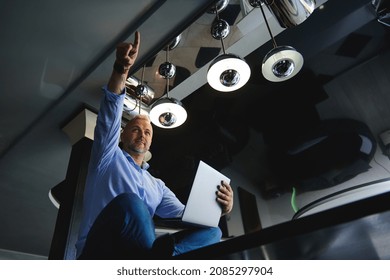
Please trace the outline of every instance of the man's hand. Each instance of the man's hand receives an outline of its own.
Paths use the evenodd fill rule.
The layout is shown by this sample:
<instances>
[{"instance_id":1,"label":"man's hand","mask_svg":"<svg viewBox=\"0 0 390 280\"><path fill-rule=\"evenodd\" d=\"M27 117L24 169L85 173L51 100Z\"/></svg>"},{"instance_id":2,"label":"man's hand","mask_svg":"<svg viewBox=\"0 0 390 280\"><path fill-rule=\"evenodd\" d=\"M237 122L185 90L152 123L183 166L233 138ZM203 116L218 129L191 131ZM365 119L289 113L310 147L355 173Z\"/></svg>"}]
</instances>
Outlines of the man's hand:
<instances>
[{"instance_id":1,"label":"man's hand","mask_svg":"<svg viewBox=\"0 0 390 280\"><path fill-rule=\"evenodd\" d=\"M125 87L125 82L127 78L128 72L131 67L135 62L137 58L140 45L140 33L137 31L135 35L134 43L121 43L117 46L116 51L116 59L113 68L112 74L108 83L108 90L114 93L118 94L122 93Z\"/></svg>"},{"instance_id":2,"label":"man's hand","mask_svg":"<svg viewBox=\"0 0 390 280\"><path fill-rule=\"evenodd\" d=\"M222 208L222 215L230 213L233 207L233 191L230 185L227 183L223 181L222 180L221 185L218 186L218 191L216 192L217 196L217 201L221 204Z\"/></svg>"},{"instance_id":3,"label":"man's hand","mask_svg":"<svg viewBox=\"0 0 390 280\"><path fill-rule=\"evenodd\" d=\"M114 69L119 73L122 74L127 74L129 70L134 63L138 55L139 48L140 44L140 33L137 31L135 35L134 43L128 43L124 42L119 44L116 49L116 60L114 65Z\"/></svg>"}]
</instances>

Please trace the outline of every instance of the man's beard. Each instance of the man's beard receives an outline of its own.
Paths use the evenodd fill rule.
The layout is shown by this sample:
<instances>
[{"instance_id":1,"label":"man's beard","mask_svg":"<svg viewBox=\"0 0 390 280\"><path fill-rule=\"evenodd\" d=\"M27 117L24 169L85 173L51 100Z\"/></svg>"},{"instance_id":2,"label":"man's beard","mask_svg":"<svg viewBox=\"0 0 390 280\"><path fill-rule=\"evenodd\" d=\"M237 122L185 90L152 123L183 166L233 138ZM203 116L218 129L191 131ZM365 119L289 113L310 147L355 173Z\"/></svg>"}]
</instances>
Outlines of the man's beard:
<instances>
[{"instance_id":1,"label":"man's beard","mask_svg":"<svg viewBox=\"0 0 390 280\"><path fill-rule=\"evenodd\" d=\"M124 143L124 145L126 148L126 150L131 151L138 154L145 154L148 150L149 149L144 149L138 148L135 144L131 143Z\"/></svg>"}]
</instances>

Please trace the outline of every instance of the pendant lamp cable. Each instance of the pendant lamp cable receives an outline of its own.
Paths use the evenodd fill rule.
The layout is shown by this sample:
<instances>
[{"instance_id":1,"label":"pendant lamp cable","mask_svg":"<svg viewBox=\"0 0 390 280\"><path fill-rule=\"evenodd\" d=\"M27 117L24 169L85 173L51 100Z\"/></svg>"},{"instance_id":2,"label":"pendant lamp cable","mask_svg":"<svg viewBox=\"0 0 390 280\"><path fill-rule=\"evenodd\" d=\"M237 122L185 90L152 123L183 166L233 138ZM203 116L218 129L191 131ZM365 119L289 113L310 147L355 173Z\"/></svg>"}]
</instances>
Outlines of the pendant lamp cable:
<instances>
[{"instance_id":1,"label":"pendant lamp cable","mask_svg":"<svg viewBox=\"0 0 390 280\"><path fill-rule=\"evenodd\" d=\"M260 8L265 22L269 33L272 40L272 42L275 49L277 46L276 41L272 33L268 22L266 18L264 10L261 4L259 6ZM265 0L265 4L269 4L266 2Z\"/></svg>"},{"instance_id":2,"label":"pendant lamp cable","mask_svg":"<svg viewBox=\"0 0 390 280\"><path fill-rule=\"evenodd\" d=\"M143 65L141 77L141 86L144 86L144 77L145 69L145 65ZM139 95L139 101L138 99L139 105L138 103L139 110L139 114L141 114L141 110L142 98L142 94Z\"/></svg>"},{"instance_id":3,"label":"pendant lamp cable","mask_svg":"<svg viewBox=\"0 0 390 280\"><path fill-rule=\"evenodd\" d=\"M221 45L222 45L223 54L226 54L225 48L223 40L223 36L220 36ZM215 6L215 10L216 16L217 21L221 20L220 19L219 14L217 7L218 6Z\"/></svg>"},{"instance_id":4,"label":"pendant lamp cable","mask_svg":"<svg viewBox=\"0 0 390 280\"><path fill-rule=\"evenodd\" d=\"M170 81L168 73L166 73L166 94L168 99L169 97L169 79ZM166 62L170 63L169 62L169 45L167 45L166 56Z\"/></svg>"}]
</instances>

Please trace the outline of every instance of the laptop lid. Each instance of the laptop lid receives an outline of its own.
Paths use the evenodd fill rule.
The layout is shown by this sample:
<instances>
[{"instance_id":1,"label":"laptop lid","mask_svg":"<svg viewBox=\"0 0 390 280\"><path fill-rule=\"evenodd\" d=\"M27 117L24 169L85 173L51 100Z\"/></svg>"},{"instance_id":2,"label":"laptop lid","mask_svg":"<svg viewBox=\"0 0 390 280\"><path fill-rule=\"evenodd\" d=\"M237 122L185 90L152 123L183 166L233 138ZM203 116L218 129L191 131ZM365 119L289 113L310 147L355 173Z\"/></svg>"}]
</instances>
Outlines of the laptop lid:
<instances>
[{"instance_id":1,"label":"laptop lid","mask_svg":"<svg viewBox=\"0 0 390 280\"><path fill-rule=\"evenodd\" d=\"M188 199L186 205L182 218L182 221L188 223L203 226L217 227L219 222L222 210L220 204L216 201L217 195L216 197L217 186L220 185L222 180L223 180L230 184L230 178L229 178L204 162L200 160L196 173Z\"/></svg>"}]
</instances>

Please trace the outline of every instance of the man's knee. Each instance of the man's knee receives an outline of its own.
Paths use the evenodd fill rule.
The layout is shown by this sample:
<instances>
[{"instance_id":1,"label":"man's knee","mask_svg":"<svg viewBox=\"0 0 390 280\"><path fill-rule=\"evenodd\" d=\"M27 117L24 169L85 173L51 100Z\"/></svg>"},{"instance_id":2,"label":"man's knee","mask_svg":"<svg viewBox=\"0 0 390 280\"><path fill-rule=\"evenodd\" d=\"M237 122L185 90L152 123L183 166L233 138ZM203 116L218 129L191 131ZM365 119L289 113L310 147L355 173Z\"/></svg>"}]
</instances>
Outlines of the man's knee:
<instances>
[{"instance_id":1,"label":"man's knee","mask_svg":"<svg viewBox=\"0 0 390 280\"><path fill-rule=\"evenodd\" d=\"M132 193L122 193L113 199L109 204L109 208L113 207L114 211L122 212L123 214L130 213L137 213L148 212L146 205L144 203L136 194Z\"/></svg>"},{"instance_id":2,"label":"man's knee","mask_svg":"<svg viewBox=\"0 0 390 280\"><path fill-rule=\"evenodd\" d=\"M144 204L143 202L136 194L132 193L122 193L115 197L110 203L110 204L113 203L120 206L125 207L132 205Z\"/></svg>"},{"instance_id":3,"label":"man's knee","mask_svg":"<svg viewBox=\"0 0 390 280\"><path fill-rule=\"evenodd\" d=\"M212 227L208 228L208 230L210 235L210 239L214 240L215 243L220 241L222 237L222 232L220 228L218 227Z\"/></svg>"}]
</instances>

